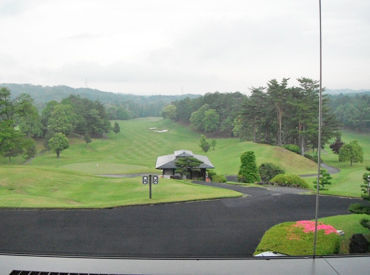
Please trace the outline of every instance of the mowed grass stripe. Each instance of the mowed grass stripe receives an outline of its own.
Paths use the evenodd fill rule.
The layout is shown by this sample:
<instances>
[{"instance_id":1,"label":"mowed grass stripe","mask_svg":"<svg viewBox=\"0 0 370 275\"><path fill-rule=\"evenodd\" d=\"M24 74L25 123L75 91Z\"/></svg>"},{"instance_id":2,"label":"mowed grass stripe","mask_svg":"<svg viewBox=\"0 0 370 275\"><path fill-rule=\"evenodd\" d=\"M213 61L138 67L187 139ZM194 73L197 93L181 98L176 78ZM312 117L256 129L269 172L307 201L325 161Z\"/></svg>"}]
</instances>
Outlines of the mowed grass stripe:
<instances>
[{"instance_id":1,"label":"mowed grass stripe","mask_svg":"<svg viewBox=\"0 0 370 275\"><path fill-rule=\"evenodd\" d=\"M160 155L171 154L174 150L184 149L191 150L195 153L207 155L216 168L216 172L223 174L237 174L240 164L240 155L244 152L250 150L255 152L258 164L265 162L272 162L280 166L290 173L301 174L315 172L315 163L298 155L278 147L250 142L243 142L235 138L217 138L216 150L206 153L202 152L199 146L200 134L193 131L189 128L171 121L153 118L144 118L118 122L122 131L118 134L110 133L107 139L94 139L91 144L77 143L71 145L69 149L63 151L59 161L52 152L48 152L35 158L29 165L56 167L95 174L118 173L127 173L150 172L155 171L156 158ZM168 129L166 133L158 133L148 129L153 127L161 130ZM93 162L98 166L95 172L92 166Z\"/></svg>"}]
</instances>

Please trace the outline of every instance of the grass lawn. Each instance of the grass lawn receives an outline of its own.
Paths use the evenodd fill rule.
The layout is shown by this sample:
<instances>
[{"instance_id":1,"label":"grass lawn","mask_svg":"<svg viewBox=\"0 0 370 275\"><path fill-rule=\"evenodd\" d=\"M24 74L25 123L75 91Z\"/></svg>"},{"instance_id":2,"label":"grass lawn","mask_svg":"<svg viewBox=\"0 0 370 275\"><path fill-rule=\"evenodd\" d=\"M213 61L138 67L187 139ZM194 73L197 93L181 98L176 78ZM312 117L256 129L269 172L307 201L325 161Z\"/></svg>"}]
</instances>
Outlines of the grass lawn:
<instances>
[{"instance_id":1,"label":"grass lawn","mask_svg":"<svg viewBox=\"0 0 370 275\"><path fill-rule=\"evenodd\" d=\"M346 144L353 140L357 140L363 150L364 156L364 163L353 163L352 167L349 162L338 162L338 155L334 154L331 149L327 146L325 147L325 151L322 155L322 160L327 164L338 168L342 171L336 174L333 174L332 184L328 190L321 191L322 194L340 195L344 196L359 197L361 196L360 184L362 183L362 176L365 171L365 167L370 165L370 134L361 134L348 131L342 131L342 139ZM313 186L312 182L316 179L314 178L306 178L307 182L310 183L311 189Z\"/></svg>"},{"instance_id":2,"label":"grass lawn","mask_svg":"<svg viewBox=\"0 0 370 275\"><path fill-rule=\"evenodd\" d=\"M293 256L304 255L313 255L313 244L314 232L304 233L302 229L294 226L295 222L286 222L274 226L266 231L254 254L258 254L267 251L272 251ZM360 225L359 221L369 215L361 214L352 214L350 215L340 215L319 219L319 221L325 224L333 226L337 230L342 230L345 232L344 236L340 236L334 233L325 234L324 230L318 230L317 249L317 255L348 254L348 250L349 240L353 234L358 233L370 234L370 231Z\"/></svg>"},{"instance_id":3,"label":"grass lawn","mask_svg":"<svg viewBox=\"0 0 370 275\"><path fill-rule=\"evenodd\" d=\"M77 172L65 171L53 168L44 168L24 166L4 166L0 168L0 207L20 207L61 208L98 208L128 205L183 201L191 200L212 199L226 197L238 197L243 195L235 191L212 187L204 186L190 183L185 181L180 181L165 179L161 179L158 185L153 186L153 200L148 199L148 186L143 185L140 178L133 178L117 179L105 178L83 174Z\"/></svg>"},{"instance_id":4,"label":"grass lawn","mask_svg":"<svg viewBox=\"0 0 370 275\"><path fill-rule=\"evenodd\" d=\"M114 173L118 174L159 171L154 169L156 159L159 155L172 154L174 150L185 149L191 150L195 153L207 155L216 168L216 172L220 174L237 174L240 166L240 154L249 150L255 151L258 164L265 162L274 162L283 168L289 173L302 174L315 172L315 163L298 155L279 147L249 142L241 142L235 138L223 138L217 139L216 150L203 153L199 146L200 135L188 128L168 120L164 120L160 118L142 118L118 122L122 131L118 134L110 133L107 139L95 139L88 145L81 142L72 144L68 149L62 152L60 160L56 159L55 153L49 152L37 156L29 165L52 167L83 172L91 174L101 174ZM160 129L168 129L168 132L158 133L148 129L153 127Z\"/></svg>"}]
</instances>

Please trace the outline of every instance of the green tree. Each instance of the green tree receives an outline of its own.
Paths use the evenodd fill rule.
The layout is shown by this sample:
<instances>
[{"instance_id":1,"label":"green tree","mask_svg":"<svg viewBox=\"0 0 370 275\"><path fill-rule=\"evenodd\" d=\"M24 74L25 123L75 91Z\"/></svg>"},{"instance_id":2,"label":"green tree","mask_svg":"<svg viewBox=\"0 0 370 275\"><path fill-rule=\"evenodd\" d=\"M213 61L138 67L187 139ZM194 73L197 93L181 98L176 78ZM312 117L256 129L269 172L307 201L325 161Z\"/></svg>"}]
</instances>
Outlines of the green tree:
<instances>
[{"instance_id":1,"label":"green tree","mask_svg":"<svg viewBox=\"0 0 370 275\"><path fill-rule=\"evenodd\" d=\"M281 146L282 144L282 132L283 120L283 116L285 112L287 100L287 92L288 78L283 78L283 79L280 84L276 79L269 80L268 85L268 90L267 92L272 103L275 108L276 112L278 125L277 134L277 145Z\"/></svg>"},{"instance_id":2,"label":"green tree","mask_svg":"<svg viewBox=\"0 0 370 275\"><path fill-rule=\"evenodd\" d=\"M219 121L220 117L216 110L214 109L210 109L204 112L204 117L202 121L202 127L206 133L215 132L219 127Z\"/></svg>"},{"instance_id":3,"label":"green tree","mask_svg":"<svg viewBox=\"0 0 370 275\"><path fill-rule=\"evenodd\" d=\"M14 128L13 124L10 120L0 121L0 154L8 158L9 162L11 161L11 158L23 153L24 137L22 133Z\"/></svg>"},{"instance_id":4,"label":"green tree","mask_svg":"<svg viewBox=\"0 0 370 275\"><path fill-rule=\"evenodd\" d=\"M114 123L113 132L117 134L120 132L120 127L118 123L116 122Z\"/></svg>"},{"instance_id":5,"label":"green tree","mask_svg":"<svg viewBox=\"0 0 370 275\"><path fill-rule=\"evenodd\" d=\"M54 105L53 111L52 111L48 120L48 125L47 127L49 132L54 133L62 133L67 136L68 135L72 132L73 128L75 113L74 113L71 105L59 104L55 106Z\"/></svg>"},{"instance_id":6,"label":"green tree","mask_svg":"<svg viewBox=\"0 0 370 275\"><path fill-rule=\"evenodd\" d=\"M260 176L257 169L255 155L253 151L247 151L242 154L240 158L241 160L241 164L240 169L238 174L239 176L239 180L243 182L249 183L253 183L258 181L260 180Z\"/></svg>"},{"instance_id":7,"label":"green tree","mask_svg":"<svg viewBox=\"0 0 370 275\"><path fill-rule=\"evenodd\" d=\"M200 145L201 149L205 152L208 152L209 148L210 150L210 145L208 141L207 141L205 136L203 135L201 135L200 141Z\"/></svg>"},{"instance_id":8,"label":"green tree","mask_svg":"<svg viewBox=\"0 0 370 275\"><path fill-rule=\"evenodd\" d=\"M319 189L322 190L327 190L326 186L331 184L331 180L332 178L328 172L324 169L320 169L319 185ZM314 188L315 190L317 187L317 180L315 180L314 182L313 180Z\"/></svg>"},{"instance_id":9,"label":"green tree","mask_svg":"<svg viewBox=\"0 0 370 275\"><path fill-rule=\"evenodd\" d=\"M339 151L339 162L340 162L350 161L351 167L353 162L357 163L358 162L363 162L363 151L361 147L356 140L354 140L349 143L342 146Z\"/></svg>"},{"instance_id":10,"label":"green tree","mask_svg":"<svg viewBox=\"0 0 370 275\"><path fill-rule=\"evenodd\" d=\"M202 106L196 111L192 113L191 114L190 120L192 127L193 127L197 130L204 130L203 121L204 115L205 117L205 112L209 109L209 105L207 104L205 104Z\"/></svg>"},{"instance_id":11,"label":"green tree","mask_svg":"<svg viewBox=\"0 0 370 275\"><path fill-rule=\"evenodd\" d=\"M177 158L175 163L176 167L176 172L181 174L182 176L184 175L187 177L192 178L192 171L197 168L203 163L197 159L193 157L180 157L178 158Z\"/></svg>"},{"instance_id":12,"label":"green tree","mask_svg":"<svg viewBox=\"0 0 370 275\"><path fill-rule=\"evenodd\" d=\"M362 198L366 200L370 200L370 167L366 167L366 170L369 172L365 172L363 175L363 181L361 185L361 194Z\"/></svg>"},{"instance_id":13,"label":"green tree","mask_svg":"<svg viewBox=\"0 0 370 275\"><path fill-rule=\"evenodd\" d=\"M69 142L67 137L62 133L56 133L53 137L49 139L48 144L50 149L56 152L57 158L61 157L60 156L60 152L69 147Z\"/></svg>"},{"instance_id":14,"label":"green tree","mask_svg":"<svg viewBox=\"0 0 370 275\"><path fill-rule=\"evenodd\" d=\"M177 119L176 118L176 106L172 104L166 106L162 109L161 114L163 118L165 118L173 120Z\"/></svg>"},{"instance_id":15,"label":"green tree","mask_svg":"<svg viewBox=\"0 0 370 275\"><path fill-rule=\"evenodd\" d=\"M28 137L42 137L42 128L41 119L38 112L37 108L33 104L33 99L27 94L22 94L15 99L14 107L15 109L15 120L16 124L22 132Z\"/></svg>"}]
</instances>

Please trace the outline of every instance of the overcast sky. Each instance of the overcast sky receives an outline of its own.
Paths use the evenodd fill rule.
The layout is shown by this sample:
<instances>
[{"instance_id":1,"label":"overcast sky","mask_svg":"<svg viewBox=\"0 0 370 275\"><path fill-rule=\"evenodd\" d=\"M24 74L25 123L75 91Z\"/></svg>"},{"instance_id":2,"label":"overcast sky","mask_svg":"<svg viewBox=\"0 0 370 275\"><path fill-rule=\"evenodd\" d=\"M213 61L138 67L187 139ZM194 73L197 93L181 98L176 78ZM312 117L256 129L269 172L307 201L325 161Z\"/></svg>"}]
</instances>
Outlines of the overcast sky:
<instances>
[{"instance_id":1,"label":"overcast sky","mask_svg":"<svg viewBox=\"0 0 370 275\"><path fill-rule=\"evenodd\" d=\"M318 0L243 0L239 1L227 0L152 0L118 1L70 0L56 1L34 0L0 0L0 83L27 83L45 85L63 85L94 88L112 92L146 94L169 94L241 91L246 94L252 86L264 86L269 79L287 77L292 79L290 84L295 84L295 79L301 76L319 79ZM346 88L359 89L370 89L370 0L323 0L323 67L323 85L332 89Z\"/></svg>"}]
</instances>

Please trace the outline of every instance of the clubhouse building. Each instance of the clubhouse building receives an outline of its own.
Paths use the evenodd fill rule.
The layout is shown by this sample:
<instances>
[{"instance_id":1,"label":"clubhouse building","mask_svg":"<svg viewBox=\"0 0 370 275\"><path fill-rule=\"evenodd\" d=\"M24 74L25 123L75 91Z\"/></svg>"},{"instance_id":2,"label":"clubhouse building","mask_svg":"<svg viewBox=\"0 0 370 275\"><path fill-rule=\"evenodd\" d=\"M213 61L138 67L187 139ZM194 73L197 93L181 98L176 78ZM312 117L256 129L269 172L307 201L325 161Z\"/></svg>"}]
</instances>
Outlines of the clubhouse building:
<instances>
[{"instance_id":1,"label":"clubhouse building","mask_svg":"<svg viewBox=\"0 0 370 275\"><path fill-rule=\"evenodd\" d=\"M156 169L162 170L163 177L171 178L171 176L175 176L176 166L176 160L179 158L192 157L200 161L202 163L197 167L190 169L188 169L188 179L201 179L205 180L207 175L206 170L209 169L213 169L214 167L213 165L207 157L202 155L193 154L193 152L188 150L179 150L174 152L174 154L159 156L156 162Z\"/></svg>"}]
</instances>

